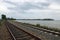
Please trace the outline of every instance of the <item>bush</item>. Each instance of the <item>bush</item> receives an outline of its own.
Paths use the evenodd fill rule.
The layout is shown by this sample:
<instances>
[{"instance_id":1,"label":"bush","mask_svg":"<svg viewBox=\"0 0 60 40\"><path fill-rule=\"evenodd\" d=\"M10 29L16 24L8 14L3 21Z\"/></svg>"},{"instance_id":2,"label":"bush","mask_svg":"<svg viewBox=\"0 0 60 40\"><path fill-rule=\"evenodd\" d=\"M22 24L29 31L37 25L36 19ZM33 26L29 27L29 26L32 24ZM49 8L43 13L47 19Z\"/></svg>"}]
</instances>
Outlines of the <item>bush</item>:
<instances>
[{"instance_id":1,"label":"bush","mask_svg":"<svg viewBox=\"0 0 60 40\"><path fill-rule=\"evenodd\" d=\"M2 20L6 20L6 15L2 14Z\"/></svg>"},{"instance_id":2,"label":"bush","mask_svg":"<svg viewBox=\"0 0 60 40\"><path fill-rule=\"evenodd\" d=\"M37 24L34 26L39 27L40 27L40 24Z\"/></svg>"}]
</instances>

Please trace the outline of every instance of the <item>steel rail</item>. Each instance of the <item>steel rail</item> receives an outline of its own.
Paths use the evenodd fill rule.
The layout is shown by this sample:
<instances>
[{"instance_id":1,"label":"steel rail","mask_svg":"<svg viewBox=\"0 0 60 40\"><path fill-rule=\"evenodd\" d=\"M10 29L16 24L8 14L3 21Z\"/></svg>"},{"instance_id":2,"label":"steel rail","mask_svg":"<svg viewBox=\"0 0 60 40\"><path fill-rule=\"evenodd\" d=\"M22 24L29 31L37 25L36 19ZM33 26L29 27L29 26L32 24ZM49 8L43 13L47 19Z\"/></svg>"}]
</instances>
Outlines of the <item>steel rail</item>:
<instances>
[{"instance_id":1,"label":"steel rail","mask_svg":"<svg viewBox=\"0 0 60 40\"><path fill-rule=\"evenodd\" d=\"M6 26L9 32L13 38L13 40L18 40L16 38L9 27L8 24L11 25L16 26L8 22L6 22ZM25 33L30 35L28 36L33 36L31 37L35 38L35 40L41 40L41 39L36 37L33 35L28 33L21 29L21 31L25 32ZM15 27L19 29L21 28Z\"/></svg>"}]
</instances>

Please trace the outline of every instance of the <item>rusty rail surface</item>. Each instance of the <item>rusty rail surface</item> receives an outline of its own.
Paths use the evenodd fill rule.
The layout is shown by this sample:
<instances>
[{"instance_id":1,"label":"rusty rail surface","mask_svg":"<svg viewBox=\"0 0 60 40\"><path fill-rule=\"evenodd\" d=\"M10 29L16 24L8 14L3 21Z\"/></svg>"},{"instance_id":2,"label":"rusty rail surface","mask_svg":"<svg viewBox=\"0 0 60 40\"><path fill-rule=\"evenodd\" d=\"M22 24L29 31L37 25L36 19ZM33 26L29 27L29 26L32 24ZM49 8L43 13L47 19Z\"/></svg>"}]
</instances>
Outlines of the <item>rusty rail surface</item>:
<instances>
[{"instance_id":1,"label":"rusty rail surface","mask_svg":"<svg viewBox=\"0 0 60 40\"><path fill-rule=\"evenodd\" d=\"M12 37L13 40L43 40L39 38L31 34L30 34L27 32L19 28L12 24L8 22L5 22L7 28Z\"/></svg>"}]
</instances>

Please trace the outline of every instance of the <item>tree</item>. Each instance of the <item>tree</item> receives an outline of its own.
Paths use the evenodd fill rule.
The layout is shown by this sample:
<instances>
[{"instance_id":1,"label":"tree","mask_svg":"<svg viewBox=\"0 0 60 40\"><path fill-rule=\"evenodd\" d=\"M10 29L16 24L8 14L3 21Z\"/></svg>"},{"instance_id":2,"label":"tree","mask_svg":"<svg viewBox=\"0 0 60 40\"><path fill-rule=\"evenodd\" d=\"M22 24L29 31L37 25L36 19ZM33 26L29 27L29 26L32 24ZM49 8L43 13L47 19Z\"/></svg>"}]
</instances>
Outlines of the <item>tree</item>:
<instances>
[{"instance_id":1,"label":"tree","mask_svg":"<svg viewBox=\"0 0 60 40\"><path fill-rule=\"evenodd\" d=\"M2 20L6 20L6 15L2 14Z\"/></svg>"}]
</instances>

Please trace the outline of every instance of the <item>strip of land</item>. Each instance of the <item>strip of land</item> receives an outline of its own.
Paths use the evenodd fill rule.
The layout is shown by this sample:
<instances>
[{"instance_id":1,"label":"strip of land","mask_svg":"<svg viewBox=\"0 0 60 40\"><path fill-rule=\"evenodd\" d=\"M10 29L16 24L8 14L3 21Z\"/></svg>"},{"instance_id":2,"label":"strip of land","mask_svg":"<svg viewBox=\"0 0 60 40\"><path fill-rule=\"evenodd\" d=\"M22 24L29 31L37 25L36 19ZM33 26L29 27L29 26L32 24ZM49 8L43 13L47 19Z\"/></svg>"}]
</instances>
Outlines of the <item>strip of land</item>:
<instances>
[{"instance_id":1,"label":"strip of land","mask_svg":"<svg viewBox=\"0 0 60 40\"><path fill-rule=\"evenodd\" d=\"M9 23L10 23L23 30L37 37L42 39L43 40L60 40L60 33L58 32L54 32L56 31L49 30L42 28L37 27L23 23L14 21L9 21Z\"/></svg>"},{"instance_id":2,"label":"strip of land","mask_svg":"<svg viewBox=\"0 0 60 40\"><path fill-rule=\"evenodd\" d=\"M12 40L10 35L3 21L0 25L0 40Z\"/></svg>"}]
</instances>

